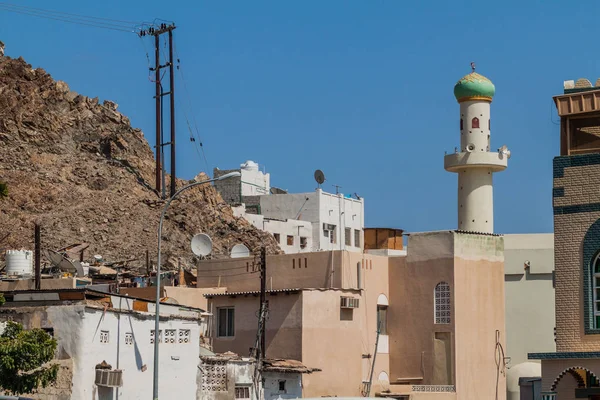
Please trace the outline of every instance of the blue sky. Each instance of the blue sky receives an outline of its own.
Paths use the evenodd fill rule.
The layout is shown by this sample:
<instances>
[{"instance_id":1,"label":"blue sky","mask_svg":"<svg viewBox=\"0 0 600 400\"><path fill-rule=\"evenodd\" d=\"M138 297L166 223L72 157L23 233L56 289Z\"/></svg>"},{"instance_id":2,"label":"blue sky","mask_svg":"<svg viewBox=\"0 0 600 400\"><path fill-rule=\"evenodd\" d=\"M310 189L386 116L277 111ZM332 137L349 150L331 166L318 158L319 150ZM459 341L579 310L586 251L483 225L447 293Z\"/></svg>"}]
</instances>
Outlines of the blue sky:
<instances>
[{"instance_id":1,"label":"blue sky","mask_svg":"<svg viewBox=\"0 0 600 400\"><path fill-rule=\"evenodd\" d=\"M459 108L452 94L457 79L470 72L469 62L476 61L477 71L494 81L497 93L492 104L492 150L506 143L512 152L508 170L495 175L495 230L502 233L552 232L552 159L559 151L557 116L550 97L561 93L563 80L585 77L594 82L600 75L596 46L600 6L594 1L505 1L501 2L465 1L277 1L181 2L105 0L101 2L24 0L18 4L112 19L144 21L160 18L176 21L175 42L193 109L189 107L182 81L178 78L178 176L189 179L207 167L190 142L183 109L198 123L209 167L233 168L250 158L270 171L273 185L295 192L314 190L313 171L320 167L328 177L323 189L334 192L333 183L341 186L344 193L357 193L365 198L367 226L388 226L418 231L456 228L456 175L443 171L443 155L459 144ZM22 56L35 67L42 67L81 94L115 101L136 127L140 127L151 141L154 134L153 85L148 79L146 52L152 49L151 38L141 39L132 34L82 26L1 11L0 40L5 42L7 56Z\"/></svg>"}]
</instances>

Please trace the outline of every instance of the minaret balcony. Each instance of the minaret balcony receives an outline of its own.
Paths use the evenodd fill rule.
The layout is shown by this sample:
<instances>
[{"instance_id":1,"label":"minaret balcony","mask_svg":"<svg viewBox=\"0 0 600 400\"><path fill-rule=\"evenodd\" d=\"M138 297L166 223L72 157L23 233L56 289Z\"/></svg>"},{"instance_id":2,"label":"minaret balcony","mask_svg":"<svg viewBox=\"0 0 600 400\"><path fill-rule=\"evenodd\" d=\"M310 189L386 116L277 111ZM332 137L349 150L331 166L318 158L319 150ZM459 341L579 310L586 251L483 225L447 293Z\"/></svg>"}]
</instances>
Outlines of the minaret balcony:
<instances>
[{"instance_id":1,"label":"minaret balcony","mask_svg":"<svg viewBox=\"0 0 600 400\"><path fill-rule=\"evenodd\" d=\"M507 168L508 156L501 152L474 152L459 152L445 155L444 160L444 169L450 172L458 172L466 168L488 168L495 172L502 171Z\"/></svg>"}]
</instances>

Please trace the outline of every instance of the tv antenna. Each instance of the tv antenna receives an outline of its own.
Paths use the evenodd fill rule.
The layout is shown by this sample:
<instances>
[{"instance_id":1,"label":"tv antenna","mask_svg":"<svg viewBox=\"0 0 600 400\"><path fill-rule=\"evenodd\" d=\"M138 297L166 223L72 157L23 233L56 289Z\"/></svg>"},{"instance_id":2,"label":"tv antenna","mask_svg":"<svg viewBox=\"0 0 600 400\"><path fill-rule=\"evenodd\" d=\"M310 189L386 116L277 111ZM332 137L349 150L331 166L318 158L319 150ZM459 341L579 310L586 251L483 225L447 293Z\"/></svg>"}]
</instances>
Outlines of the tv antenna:
<instances>
[{"instance_id":1,"label":"tv antenna","mask_svg":"<svg viewBox=\"0 0 600 400\"><path fill-rule=\"evenodd\" d=\"M208 234L201 233L194 236L191 241L191 248L193 253L198 256L204 257L210 254L212 250L213 245L212 244L212 240Z\"/></svg>"},{"instance_id":2,"label":"tv antenna","mask_svg":"<svg viewBox=\"0 0 600 400\"><path fill-rule=\"evenodd\" d=\"M322 170L317 169L314 173L314 178L317 183L318 183L318 187L324 183L326 179L324 174Z\"/></svg>"}]
</instances>

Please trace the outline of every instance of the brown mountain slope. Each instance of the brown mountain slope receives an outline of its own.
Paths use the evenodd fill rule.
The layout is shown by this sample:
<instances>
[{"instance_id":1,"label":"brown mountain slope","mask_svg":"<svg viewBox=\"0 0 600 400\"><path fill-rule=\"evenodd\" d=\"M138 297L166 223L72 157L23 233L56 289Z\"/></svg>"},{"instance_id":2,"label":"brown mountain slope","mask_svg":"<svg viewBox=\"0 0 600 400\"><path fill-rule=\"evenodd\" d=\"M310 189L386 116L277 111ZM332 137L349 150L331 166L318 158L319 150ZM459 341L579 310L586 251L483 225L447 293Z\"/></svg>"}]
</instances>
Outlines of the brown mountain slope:
<instances>
[{"instance_id":1,"label":"brown mountain slope","mask_svg":"<svg viewBox=\"0 0 600 400\"><path fill-rule=\"evenodd\" d=\"M156 234L162 202L152 188L154 169L153 154L141 131L130 126L128 118L118 113L116 104L106 101L100 105L97 100L73 93L64 82L55 81L42 69L33 69L24 60L0 56L0 181L7 184L9 195L0 200L0 248L32 248L33 221L42 223L42 239L44 248L57 249L75 243L87 242L91 244L88 255L100 254L106 259L114 261L137 258L133 265L143 266L146 248L154 261L156 254ZM213 236L215 256L225 255L234 244L243 243L255 251L264 243L270 253L280 252L272 236L256 229L244 220L234 217L231 210L212 186L204 185L185 194L172 204L163 231L163 253L173 266L176 257L181 257L184 265L191 265L193 258L189 244L194 233L204 232ZM182 187L187 181L178 181L178 187Z\"/></svg>"}]
</instances>

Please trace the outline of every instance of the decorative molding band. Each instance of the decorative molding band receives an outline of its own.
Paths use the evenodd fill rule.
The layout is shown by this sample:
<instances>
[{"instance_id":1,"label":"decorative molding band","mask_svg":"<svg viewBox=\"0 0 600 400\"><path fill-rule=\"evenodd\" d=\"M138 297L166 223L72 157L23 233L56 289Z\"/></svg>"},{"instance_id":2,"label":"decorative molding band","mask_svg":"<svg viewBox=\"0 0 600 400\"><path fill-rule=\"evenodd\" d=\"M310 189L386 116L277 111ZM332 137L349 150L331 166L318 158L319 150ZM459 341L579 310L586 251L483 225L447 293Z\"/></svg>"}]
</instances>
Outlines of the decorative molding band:
<instances>
[{"instance_id":1,"label":"decorative molding band","mask_svg":"<svg viewBox=\"0 0 600 400\"><path fill-rule=\"evenodd\" d=\"M456 392L456 390L455 385L412 385L412 391L415 392L426 392L447 393L452 393Z\"/></svg>"}]
</instances>

